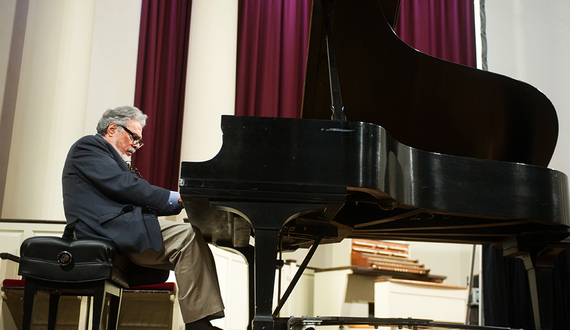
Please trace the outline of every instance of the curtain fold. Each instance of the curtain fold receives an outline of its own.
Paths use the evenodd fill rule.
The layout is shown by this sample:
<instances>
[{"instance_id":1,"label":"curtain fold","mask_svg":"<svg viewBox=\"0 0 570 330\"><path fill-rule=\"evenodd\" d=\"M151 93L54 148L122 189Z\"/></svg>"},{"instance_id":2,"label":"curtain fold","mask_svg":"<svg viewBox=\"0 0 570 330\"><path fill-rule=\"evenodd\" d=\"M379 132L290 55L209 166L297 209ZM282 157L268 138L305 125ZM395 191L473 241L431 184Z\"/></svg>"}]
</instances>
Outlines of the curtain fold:
<instances>
[{"instance_id":1,"label":"curtain fold","mask_svg":"<svg viewBox=\"0 0 570 330\"><path fill-rule=\"evenodd\" d=\"M191 6L192 0L175 0L163 1L143 0L142 5L135 96L134 105L140 109L149 116L144 132L143 139L146 145L133 155L133 163L150 183L173 190L177 190L179 170L185 86Z\"/></svg>"},{"instance_id":2,"label":"curtain fold","mask_svg":"<svg viewBox=\"0 0 570 330\"><path fill-rule=\"evenodd\" d=\"M240 0L239 5L237 70L236 105L236 115L297 118L300 116L308 39L310 14L312 0L276 0L272 1L256 0Z\"/></svg>"},{"instance_id":3,"label":"curtain fold","mask_svg":"<svg viewBox=\"0 0 570 330\"><path fill-rule=\"evenodd\" d=\"M261 0L239 0L239 11L236 102L236 115L283 117L299 118L303 94L304 73L308 41L311 0L296 1L290 0L265 1ZM473 3L469 0L402 0L398 21L397 32L402 39L413 47L428 54L450 61L470 66L476 67L473 8Z\"/></svg>"},{"instance_id":4,"label":"curtain fold","mask_svg":"<svg viewBox=\"0 0 570 330\"><path fill-rule=\"evenodd\" d=\"M522 259L511 257L504 257L502 248L497 248L490 246L483 246L483 263L482 272L483 286L482 301L484 309L484 324L490 326L498 326L525 329L530 329L534 328L534 320L532 310L531 298L527 272L523 263Z\"/></svg>"},{"instance_id":5,"label":"curtain fold","mask_svg":"<svg viewBox=\"0 0 570 330\"><path fill-rule=\"evenodd\" d=\"M476 52L474 20L474 9L472 0L401 0L399 15L395 31L401 39L409 45L427 54L449 61L469 66L476 67Z\"/></svg>"}]
</instances>

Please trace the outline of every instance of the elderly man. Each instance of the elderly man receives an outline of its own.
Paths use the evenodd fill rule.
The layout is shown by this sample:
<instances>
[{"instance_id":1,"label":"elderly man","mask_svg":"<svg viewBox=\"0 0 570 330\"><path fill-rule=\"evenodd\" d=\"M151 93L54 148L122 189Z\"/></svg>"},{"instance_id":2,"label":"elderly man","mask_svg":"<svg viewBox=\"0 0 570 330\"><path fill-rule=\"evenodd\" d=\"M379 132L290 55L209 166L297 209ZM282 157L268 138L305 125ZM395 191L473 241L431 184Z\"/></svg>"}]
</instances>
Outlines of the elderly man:
<instances>
[{"instance_id":1,"label":"elderly man","mask_svg":"<svg viewBox=\"0 0 570 330\"><path fill-rule=\"evenodd\" d=\"M142 133L147 117L136 107L124 106L105 111L97 126L98 134L82 137L70 149L64 167L62 180L63 186L64 209L67 221L64 237L107 239L112 241L136 264L147 267L174 270L177 278L181 311L188 330L205 330L214 328L208 320L223 317L224 308L211 252L198 230L190 225L156 218L159 216L177 214L183 209L178 191L170 191L150 184L135 173L129 165L131 155L143 146Z\"/></svg>"}]
</instances>

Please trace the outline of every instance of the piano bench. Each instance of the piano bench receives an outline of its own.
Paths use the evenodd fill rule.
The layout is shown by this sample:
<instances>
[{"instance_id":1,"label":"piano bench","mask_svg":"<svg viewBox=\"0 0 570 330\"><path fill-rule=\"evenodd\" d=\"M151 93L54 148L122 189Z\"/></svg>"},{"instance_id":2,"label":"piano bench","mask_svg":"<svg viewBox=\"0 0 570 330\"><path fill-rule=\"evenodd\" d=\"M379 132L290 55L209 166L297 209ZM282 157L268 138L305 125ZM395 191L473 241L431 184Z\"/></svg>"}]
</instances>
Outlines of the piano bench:
<instances>
[{"instance_id":1,"label":"piano bench","mask_svg":"<svg viewBox=\"0 0 570 330\"><path fill-rule=\"evenodd\" d=\"M179 329L182 319L178 312L178 302L176 298L176 285L173 281L159 284L136 286L123 289L120 307L118 328L142 327L163 330ZM3 279L2 284L2 299L7 310L4 311L4 327L8 330L22 329L22 317L25 280L21 279ZM62 327L74 327L78 329L88 329L87 321L91 304L85 303L86 300L71 296L60 297L58 310L61 311L57 318L56 328ZM47 311L50 297L46 294L39 294L35 302L35 309L42 308ZM47 325L47 313L43 315L33 315L33 328Z\"/></svg>"},{"instance_id":2,"label":"piano bench","mask_svg":"<svg viewBox=\"0 0 570 330\"><path fill-rule=\"evenodd\" d=\"M31 329L34 303L38 291L43 291L49 293L49 301L48 330L55 329L59 301L61 296L93 296L92 330L96 330L103 326L105 307L108 299L110 299L108 310L107 329L116 329L118 322L118 317L123 289L129 287L129 274L126 267L131 265L126 257L120 254L116 246L109 241L97 240L69 240L58 237L30 237L22 243L20 250L19 274L25 278L23 306L23 318L22 329L27 330ZM168 270L158 270L163 278L162 283L168 276ZM152 273L154 277L149 284L156 283L157 275Z\"/></svg>"}]
</instances>

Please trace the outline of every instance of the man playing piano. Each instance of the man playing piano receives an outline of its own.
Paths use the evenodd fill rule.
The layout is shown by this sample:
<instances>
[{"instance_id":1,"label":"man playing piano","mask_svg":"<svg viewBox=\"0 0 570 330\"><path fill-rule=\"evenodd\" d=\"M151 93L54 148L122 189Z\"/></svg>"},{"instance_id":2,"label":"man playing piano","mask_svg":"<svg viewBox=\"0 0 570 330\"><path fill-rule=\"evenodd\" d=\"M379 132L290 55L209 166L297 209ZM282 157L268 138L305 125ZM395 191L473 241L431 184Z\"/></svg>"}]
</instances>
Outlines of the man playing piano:
<instances>
[{"instance_id":1,"label":"man playing piano","mask_svg":"<svg viewBox=\"0 0 570 330\"><path fill-rule=\"evenodd\" d=\"M81 138L71 147L64 166L62 180L65 216L67 220L64 237L103 239L111 240L135 263L145 267L174 270L177 279L181 311L187 329L194 330L214 329L209 320L224 316L223 305L212 255L199 230L189 224L179 223L157 218L158 216L178 214L182 208L181 199L177 191L170 191L150 184L129 167L130 156L143 146L142 133L147 117L136 107L124 106L107 110L98 122L96 135L89 135Z\"/></svg>"}]
</instances>

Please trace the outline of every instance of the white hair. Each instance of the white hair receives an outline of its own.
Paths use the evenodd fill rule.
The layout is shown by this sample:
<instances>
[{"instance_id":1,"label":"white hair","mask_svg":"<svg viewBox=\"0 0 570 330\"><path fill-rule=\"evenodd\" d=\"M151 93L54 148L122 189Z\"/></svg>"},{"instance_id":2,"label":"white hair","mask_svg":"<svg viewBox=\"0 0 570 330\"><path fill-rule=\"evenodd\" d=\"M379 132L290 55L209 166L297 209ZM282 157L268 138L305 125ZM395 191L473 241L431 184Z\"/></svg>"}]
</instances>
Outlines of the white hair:
<instances>
[{"instance_id":1,"label":"white hair","mask_svg":"<svg viewBox=\"0 0 570 330\"><path fill-rule=\"evenodd\" d=\"M97 125L97 132L102 135L106 135L108 126L113 122L118 125L127 126L129 122L133 119L137 120L141 125L144 128L148 116L143 113L138 108L131 106L122 106L114 108L107 109L102 116Z\"/></svg>"}]
</instances>

